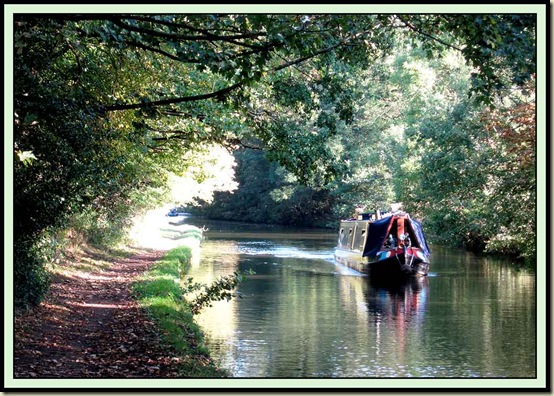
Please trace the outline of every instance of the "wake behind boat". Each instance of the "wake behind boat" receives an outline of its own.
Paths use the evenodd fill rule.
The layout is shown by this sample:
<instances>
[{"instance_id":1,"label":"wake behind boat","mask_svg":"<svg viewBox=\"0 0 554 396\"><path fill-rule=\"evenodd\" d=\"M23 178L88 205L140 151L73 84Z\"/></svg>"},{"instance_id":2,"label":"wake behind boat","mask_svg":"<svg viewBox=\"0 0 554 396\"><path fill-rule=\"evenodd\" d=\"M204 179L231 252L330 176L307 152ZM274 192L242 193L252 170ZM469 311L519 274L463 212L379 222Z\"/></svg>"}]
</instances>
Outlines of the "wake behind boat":
<instances>
[{"instance_id":1,"label":"wake behind boat","mask_svg":"<svg viewBox=\"0 0 554 396\"><path fill-rule=\"evenodd\" d=\"M360 213L355 219L341 220L337 247L335 249L334 256L336 261L359 272L390 277L409 276L428 276L430 261L430 251L420 222L411 218L409 214L393 207L393 211L382 215L379 210L368 213Z\"/></svg>"}]
</instances>

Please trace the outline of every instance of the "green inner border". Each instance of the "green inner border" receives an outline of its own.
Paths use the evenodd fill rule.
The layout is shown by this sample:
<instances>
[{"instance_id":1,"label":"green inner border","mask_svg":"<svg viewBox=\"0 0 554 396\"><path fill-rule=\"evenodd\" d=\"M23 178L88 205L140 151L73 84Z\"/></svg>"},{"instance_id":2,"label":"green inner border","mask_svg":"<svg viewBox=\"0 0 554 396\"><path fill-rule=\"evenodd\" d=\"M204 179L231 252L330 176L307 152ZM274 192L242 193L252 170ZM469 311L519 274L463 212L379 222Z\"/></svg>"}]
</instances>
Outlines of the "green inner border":
<instances>
[{"instance_id":1,"label":"green inner border","mask_svg":"<svg viewBox=\"0 0 554 396\"><path fill-rule=\"evenodd\" d=\"M93 5L89 4L59 5L41 5L37 4L17 5L4 5L5 106L5 152L4 211L5 219L4 256L6 264L12 263L13 245L12 225L13 219L13 151L7 148L13 146L13 103L13 64L7 60L13 59L13 13L115 13L122 12L145 13L207 13L212 12L267 13L403 13L524 13L537 15L537 216L537 246L550 246L546 240L546 164L546 59L547 9L546 4L470 4L372 5L367 4L295 5L286 4L250 5L213 4L165 5ZM123 389L213 389L230 390L243 388L295 390L320 388L328 390L332 389L371 390L377 388L394 388L412 390L420 388L479 389L546 389L546 289L548 280L546 276L546 252L538 248L537 263L537 379L208 379L175 379L168 380L144 379L13 379L13 277L11 265L4 266L4 351L4 387L12 389L35 389L42 392L49 388L60 389L67 388L88 390Z\"/></svg>"}]
</instances>

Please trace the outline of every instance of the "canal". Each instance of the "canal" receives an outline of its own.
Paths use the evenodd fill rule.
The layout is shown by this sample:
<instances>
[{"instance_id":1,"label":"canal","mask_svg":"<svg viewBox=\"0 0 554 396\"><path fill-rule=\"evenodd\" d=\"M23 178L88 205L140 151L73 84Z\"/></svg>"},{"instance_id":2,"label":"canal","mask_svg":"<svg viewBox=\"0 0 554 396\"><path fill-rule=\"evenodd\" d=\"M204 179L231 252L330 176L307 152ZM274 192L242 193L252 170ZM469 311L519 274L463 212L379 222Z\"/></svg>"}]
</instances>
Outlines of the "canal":
<instances>
[{"instance_id":1,"label":"canal","mask_svg":"<svg viewBox=\"0 0 554 396\"><path fill-rule=\"evenodd\" d=\"M432 246L430 276L403 283L376 283L369 278L334 262L335 232L324 230L296 230L189 218L186 223L209 228L198 258L188 276L206 283L237 271L247 273L245 281L239 286L240 298L217 302L199 315L197 321L205 331L207 344L214 358L235 377L252 378L415 378L422 377L445 378L533 378L536 374L536 318L535 277L532 272L516 268L507 261L480 257L462 250Z\"/></svg>"}]
</instances>

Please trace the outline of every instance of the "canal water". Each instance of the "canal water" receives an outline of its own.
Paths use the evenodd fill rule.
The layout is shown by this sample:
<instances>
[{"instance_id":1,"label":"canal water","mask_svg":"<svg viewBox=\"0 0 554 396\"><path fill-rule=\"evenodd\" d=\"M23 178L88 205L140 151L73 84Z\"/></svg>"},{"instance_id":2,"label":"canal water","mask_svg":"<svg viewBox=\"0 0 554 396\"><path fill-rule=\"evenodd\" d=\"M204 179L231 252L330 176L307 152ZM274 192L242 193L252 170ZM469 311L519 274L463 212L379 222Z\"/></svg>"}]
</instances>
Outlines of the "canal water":
<instances>
[{"instance_id":1,"label":"canal water","mask_svg":"<svg viewBox=\"0 0 554 396\"><path fill-rule=\"evenodd\" d=\"M326 230L297 230L189 218L186 223L209 228L197 259L188 275L198 281L209 282L235 271L246 273L246 280L239 286L240 298L217 302L199 315L197 321L205 331L207 344L214 358L235 377L254 378L413 378L423 377L444 378L532 378L536 376L536 317L535 278L533 273L519 269L505 261L479 257L462 250L448 249L431 245L432 259L429 276L402 283L378 283L333 261L333 250L337 240L334 232Z\"/></svg>"}]
</instances>

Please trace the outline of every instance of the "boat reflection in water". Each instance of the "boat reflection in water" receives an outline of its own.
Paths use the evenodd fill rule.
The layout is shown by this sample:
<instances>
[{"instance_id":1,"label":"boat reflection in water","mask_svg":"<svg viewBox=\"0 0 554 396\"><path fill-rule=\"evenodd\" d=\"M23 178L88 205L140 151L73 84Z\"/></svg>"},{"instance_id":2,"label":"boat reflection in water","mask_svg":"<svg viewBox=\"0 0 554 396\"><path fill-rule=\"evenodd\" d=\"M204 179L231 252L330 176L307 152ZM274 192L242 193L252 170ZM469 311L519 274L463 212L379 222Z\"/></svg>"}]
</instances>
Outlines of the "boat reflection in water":
<instances>
[{"instance_id":1,"label":"boat reflection in water","mask_svg":"<svg viewBox=\"0 0 554 396\"><path fill-rule=\"evenodd\" d=\"M426 307L429 289L428 277L413 277L402 279L394 279L390 280L379 278L368 277L369 286L366 290L366 296L368 312L387 317L399 321L410 321L423 319Z\"/></svg>"},{"instance_id":2,"label":"boat reflection in water","mask_svg":"<svg viewBox=\"0 0 554 396\"><path fill-rule=\"evenodd\" d=\"M425 339L424 330L426 326L426 320L425 316L427 308L429 292L428 276L423 277L412 277L401 280L386 280L368 277L368 286L364 293L367 303L368 323L374 335L374 349L377 357L387 355L387 361L393 360L403 362L411 362L405 367L397 367L393 375L397 376L413 375L411 371L421 355L418 351L423 347L421 343ZM380 358L375 358L375 364L379 367ZM387 368L382 374L391 375ZM377 373L385 368L376 368Z\"/></svg>"}]
</instances>

